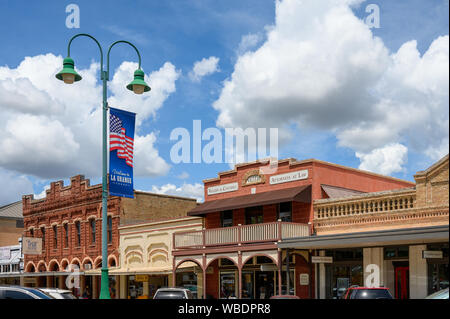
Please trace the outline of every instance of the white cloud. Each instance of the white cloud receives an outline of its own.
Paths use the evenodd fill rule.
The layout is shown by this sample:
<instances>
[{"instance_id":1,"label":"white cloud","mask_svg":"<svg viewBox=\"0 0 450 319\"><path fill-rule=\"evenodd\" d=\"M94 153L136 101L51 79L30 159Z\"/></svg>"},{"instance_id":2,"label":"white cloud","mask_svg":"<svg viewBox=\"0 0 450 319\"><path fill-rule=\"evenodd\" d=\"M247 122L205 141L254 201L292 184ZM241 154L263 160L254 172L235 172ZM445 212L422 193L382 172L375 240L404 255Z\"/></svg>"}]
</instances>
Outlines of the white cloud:
<instances>
[{"instance_id":1,"label":"white cloud","mask_svg":"<svg viewBox=\"0 0 450 319\"><path fill-rule=\"evenodd\" d=\"M41 199L46 197L47 193L46 191L49 189L50 189L50 185L48 184L46 185L45 185L41 193L37 194L34 194L34 199Z\"/></svg>"},{"instance_id":2,"label":"white cloud","mask_svg":"<svg viewBox=\"0 0 450 319\"><path fill-rule=\"evenodd\" d=\"M185 179L189 178L190 174L184 171L179 175L176 177L180 179Z\"/></svg>"},{"instance_id":3,"label":"white cloud","mask_svg":"<svg viewBox=\"0 0 450 319\"><path fill-rule=\"evenodd\" d=\"M225 81L220 96L212 105L218 112L217 125L221 127L279 127L281 136L289 136L290 125L295 124L302 130L323 130L336 134L338 145L351 148L358 154L369 154L374 150L384 148L391 144L402 143L410 150L438 158L448 152L449 56L448 35L436 39L422 56L418 52L415 41L406 42L396 53L390 53L380 38L375 37L367 25L355 16L350 6L362 2L329 0L320 1L308 0L303 1L285 0L276 2L276 19L274 25L266 28L266 40L257 50L244 52L237 60L231 77Z\"/></svg>"},{"instance_id":4,"label":"white cloud","mask_svg":"<svg viewBox=\"0 0 450 319\"><path fill-rule=\"evenodd\" d=\"M254 34L248 34L241 37L241 40L238 46L237 53L239 55L241 55L250 50L256 47L263 39L263 34L261 33L256 33Z\"/></svg>"},{"instance_id":5,"label":"white cloud","mask_svg":"<svg viewBox=\"0 0 450 319\"><path fill-rule=\"evenodd\" d=\"M163 185L159 187L157 186L152 186L151 192L162 194L178 196L185 197L196 198L201 203L204 199L204 188L202 184L198 183L193 184L189 184L185 183L179 187L173 184L169 184Z\"/></svg>"},{"instance_id":6,"label":"white cloud","mask_svg":"<svg viewBox=\"0 0 450 319\"><path fill-rule=\"evenodd\" d=\"M219 71L218 65L219 61L219 58L212 56L208 58L204 58L200 61L195 62L192 70L189 74L190 79L195 82L199 82L201 79L203 77Z\"/></svg>"},{"instance_id":7,"label":"white cloud","mask_svg":"<svg viewBox=\"0 0 450 319\"><path fill-rule=\"evenodd\" d=\"M101 102L102 98L102 88L98 78L99 64L93 62L88 69L77 69L84 79L72 85L66 85L54 77L62 65L62 57L50 54L24 58L17 68L0 67L0 109L2 113L0 120L0 145L3 153L0 159L0 166L10 170L48 179L63 178L81 173L93 177L100 175L102 132L101 128L102 118ZM140 132L140 126L142 122L155 114L169 96L176 90L175 83L180 74L170 62L166 62L161 68L146 75L146 80L152 89L149 93L138 96L126 89L126 85L132 81L134 71L138 68L136 63L124 62L114 72L108 85L111 95L108 101L110 105L137 113L135 141L135 154L136 176L160 176L168 173L169 166L159 155L154 145L157 138L152 134Z\"/></svg>"},{"instance_id":8,"label":"white cloud","mask_svg":"<svg viewBox=\"0 0 450 319\"><path fill-rule=\"evenodd\" d=\"M404 171L403 166L407 161L407 155L408 149L404 145L395 143L397 144L389 144L384 147L372 150L371 152L366 154L362 153L356 152L356 156L361 160L360 169L374 172L386 175L389 175L393 173Z\"/></svg>"},{"instance_id":9,"label":"white cloud","mask_svg":"<svg viewBox=\"0 0 450 319\"><path fill-rule=\"evenodd\" d=\"M0 206L8 204L14 202L22 200L22 194L29 194L33 193L33 187L32 183L26 176L14 173L0 168L0 179L5 186L0 193Z\"/></svg>"}]
</instances>

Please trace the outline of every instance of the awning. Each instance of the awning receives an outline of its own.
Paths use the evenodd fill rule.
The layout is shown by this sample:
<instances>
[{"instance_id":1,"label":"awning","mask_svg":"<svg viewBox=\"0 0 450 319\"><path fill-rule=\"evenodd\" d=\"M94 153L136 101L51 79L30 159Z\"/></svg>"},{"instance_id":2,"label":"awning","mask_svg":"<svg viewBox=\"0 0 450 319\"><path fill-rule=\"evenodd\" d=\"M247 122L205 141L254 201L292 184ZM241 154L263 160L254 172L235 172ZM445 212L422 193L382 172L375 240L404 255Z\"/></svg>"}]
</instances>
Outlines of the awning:
<instances>
[{"instance_id":1,"label":"awning","mask_svg":"<svg viewBox=\"0 0 450 319\"><path fill-rule=\"evenodd\" d=\"M196 216L214 212L257 206L285 202L294 201L307 203L311 203L311 185L307 185L303 186L278 190L277 190L254 194L240 196L229 198L210 201L206 201L189 212L188 215L192 216Z\"/></svg>"},{"instance_id":2,"label":"awning","mask_svg":"<svg viewBox=\"0 0 450 319\"><path fill-rule=\"evenodd\" d=\"M294 238L283 240L278 244L278 248L307 249L323 249L342 248L365 247L371 247L389 245L397 245L420 244L439 242L449 242L449 224L442 226L435 226L416 228L387 230L366 232L314 236Z\"/></svg>"},{"instance_id":3,"label":"awning","mask_svg":"<svg viewBox=\"0 0 450 319\"><path fill-rule=\"evenodd\" d=\"M338 198L345 198L359 195L363 193L364 192L344 188L333 186L327 185L323 185L322 183L321 187L323 191L327 194L329 198L333 199Z\"/></svg>"},{"instance_id":4,"label":"awning","mask_svg":"<svg viewBox=\"0 0 450 319\"><path fill-rule=\"evenodd\" d=\"M26 272L14 275L16 277L31 277L50 276L66 276L72 273L73 272L59 271L57 272ZM85 273L83 272L79 272L80 275L82 275Z\"/></svg>"}]
</instances>

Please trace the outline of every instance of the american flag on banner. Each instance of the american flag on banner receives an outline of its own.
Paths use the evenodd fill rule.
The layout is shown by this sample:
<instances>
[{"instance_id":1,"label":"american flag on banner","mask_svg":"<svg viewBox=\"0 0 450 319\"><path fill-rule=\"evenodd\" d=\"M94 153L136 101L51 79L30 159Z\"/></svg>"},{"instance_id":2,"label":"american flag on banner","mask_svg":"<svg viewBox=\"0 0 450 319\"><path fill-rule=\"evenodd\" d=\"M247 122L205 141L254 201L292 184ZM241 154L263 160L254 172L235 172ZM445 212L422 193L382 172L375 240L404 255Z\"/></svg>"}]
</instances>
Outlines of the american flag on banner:
<instances>
[{"instance_id":1,"label":"american flag on banner","mask_svg":"<svg viewBox=\"0 0 450 319\"><path fill-rule=\"evenodd\" d=\"M133 167L133 149L134 139L126 136L126 130L122 126L122 122L120 118L114 114L110 114L110 152L117 149L117 154L118 158L125 159L127 165Z\"/></svg>"}]
</instances>

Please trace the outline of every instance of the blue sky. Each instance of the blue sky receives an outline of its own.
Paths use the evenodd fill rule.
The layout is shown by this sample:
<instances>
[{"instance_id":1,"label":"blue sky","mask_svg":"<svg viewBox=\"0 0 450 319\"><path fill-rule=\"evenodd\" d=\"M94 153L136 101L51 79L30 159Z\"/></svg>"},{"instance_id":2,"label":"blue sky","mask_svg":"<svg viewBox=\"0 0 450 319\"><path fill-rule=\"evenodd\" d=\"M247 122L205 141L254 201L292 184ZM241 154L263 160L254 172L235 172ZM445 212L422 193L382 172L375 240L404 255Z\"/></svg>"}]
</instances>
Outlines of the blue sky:
<instances>
[{"instance_id":1,"label":"blue sky","mask_svg":"<svg viewBox=\"0 0 450 319\"><path fill-rule=\"evenodd\" d=\"M115 1L54 1L24 2L4 0L0 3L0 32L2 36L0 55L0 110L6 115L0 123L0 131L14 147L0 163L0 176L15 185L0 198L0 205L19 199L26 193L40 194L52 179L64 179L67 183L70 176L81 173L96 183L100 182L101 162L88 162L100 155L100 148L82 146L101 135L101 123L90 123L91 135L77 133L77 123L70 125L69 117L77 106L52 93L57 88L54 77L45 85L31 81L38 97L55 103L54 114L38 106L32 111L20 111L20 101L12 105L9 93L20 91L7 85L37 69L38 57L27 70L20 71L19 67L25 58L51 54L47 61L65 57L69 38L78 33L89 33L97 38L105 50L109 44L117 40L129 40L138 47L142 56L142 66L148 77L159 70L162 79L161 100L156 102L148 98L149 112L138 114L142 122L136 131L139 135L149 137L142 144L147 154L140 159L158 158L158 163L136 175L134 188L188 196L200 196L202 179L218 176L217 172L230 169L230 164L176 164L171 161L170 151L175 143L168 138L175 127L182 127L192 132L193 120L202 120L202 128L217 127L223 132L224 126L277 127L288 136L280 142L279 157L313 158L374 171L409 180L416 171L424 169L448 152L448 111L441 111L448 102L448 92L436 91L434 82L447 75L440 69L448 67L448 0L366 1L351 6L351 13L362 22L369 14L365 10L370 3L380 7L380 28L366 28L351 19L347 11L331 10L335 2L319 4L313 1L302 6L296 1L281 1L278 12L273 0L217 1ZM35 150L26 144L13 127L13 123L37 122L43 124L20 129L28 134L48 126L67 138L47 144L63 150L73 144L74 156L47 153L58 169L54 174L42 168L46 162L45 153L36 160L31 155ZM92 41L80 38L74 41L71 52L78 69L88 72L93 63L99 63L98 50ZM299 56L283 49L296 44L306 41L325 58L337 57L324 72L330 72L330 78L315 78L322 68L321 62L299 49ZM113 73L126 61L137 62L134 50L125 46L116 46L111 53L111 65ZM194 82L191 76L195 63L211 57L219 58L216 68ZM354 35L346 37L347 27L337 39L321 33L311 17L316 17L319 25L332 26L325 33L348 22ZM329 79L331 89L321 88L310 105L309 98L295 92L307 88L301 83L321 83ZM80 29L66 28L66 6L72 3L80 7ZM300 80L276 89L291 58L292 70L310 70L286 75ZM440 56L447 54L447 65L430 53L430 58L421 60L433 42ZM358 69L345 58L355 51L361 52ZM110 92L118 103L132 101L117 89ZM406 61L410 69L418 68L415 77L404 73L399 61ZM401 47L414 39L420 58L414 58L414 46L408 47L395 57ZM242 92L235 88L228 97L224 91L226 83L241 84ZM101 84L93 82L94 90L86 101L95 101ZM262 75L266 78L259 92L251 84L257 83ZM76 84L67 89L79 95L82 88ZM431 104L424 114L415 103ZM404 114L408 114L406 124L394 125ZM275 115L268 109L258 105L270 105L279 109ZM133 110L134 105L110 105L116 107ZM348 114L347 119L335 119L333 114ZM398 117L383 117L386 112L395 113L398 109ZM280 65L272 74L268 72L275 64ZM101 99L92 103L92 109L100 105ZM397 154L401 160L389 158L389 154ZM77 161L85 161L89 166L77 165ZM273 42L275 38L281 41L279 47ZM148 93L160 96L157 89ZM236 107L242 102L245 112ZM67 114L58 117L62 108ZM425 115L424 127L419 119ZM131 66L123 66L123 70L131 70ZM436 44L435 39L447 36ZM88 127L87 121L78 128ZM431 74L427 70L436 70L437 74Z\"/></svg>"}]
</instances>

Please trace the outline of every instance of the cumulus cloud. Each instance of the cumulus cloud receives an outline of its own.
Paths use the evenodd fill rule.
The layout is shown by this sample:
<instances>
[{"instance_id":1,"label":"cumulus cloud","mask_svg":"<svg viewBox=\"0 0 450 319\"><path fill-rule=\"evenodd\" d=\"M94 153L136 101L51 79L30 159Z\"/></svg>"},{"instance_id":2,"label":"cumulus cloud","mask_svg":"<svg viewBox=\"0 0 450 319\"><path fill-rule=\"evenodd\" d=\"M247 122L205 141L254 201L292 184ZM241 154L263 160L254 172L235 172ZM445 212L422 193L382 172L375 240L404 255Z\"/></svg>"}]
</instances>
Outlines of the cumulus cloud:
<instances>
[{"instance_id":1,"label":"cumulus cloud","mask_svg":"<svg viewBox=\"0 0 450 319\"><path fill-rule=\"evenodd\" d=\"M204 76L212 74L219 71L218 65L219 61L219 58L212 56L208 58L204 58L200 61L195 62L192 70L189 74L190 79L195 82L199 82Z\"/></svg>"},{"instance_id":2,"label":"cumulus cloud","mask_svg":"<svg viewBox=\"0 0 450 319\"><path fill-rule=\"evenodd\" d=\"M374 172L386 175L390 175L390 174L403 171L403 166L407 161L407 154L408 150L405 146L401 144L396 143L394 144L389 144L384 147L375 149L368 153L367 154L356 152L356 156L361 160L361 164L359 166L360 169Z\"/></svg>"},{"instance_id":3,"label":"cumulus cloud","mask_svg":"<svg viewBox=\"0 0 450 319\"><path fill-rule=\"evenodd\" d=\"M0 67L0 109L2 113L0 120L0 145L3 154L0 160L0 166L9 170L48 179L63 178L81 173L92 177L100 175L102 135L102 112L101 108L102 88L98 80L99 64L94 62L86 69L77 70L84 79L72 85L67 85L55 79L55 74L61 69L62 57L49 54L25 58L16 68ZM130 82L137 67L136 63L124 62L115 71L108 85L111 95L108 101L110 105L137 113L136 129L135 162L137 176L161 176L168 172L169 166L159 155L155 146L156 138L153 133L147 135L139 131L142 122L155 114L169 96L176 90L175 83L180 74L173 64L166 62L161 68L146 75L146 80L152 89L151 93L138 96L131 93L125 86Z\"/></svg>"},{"instance_id":4,"label":"cumulus cloud","mask_svg":"<svg viewBox=\"0 0 450 319\"><path fill-rule=\"evenodd\" d=\"M339 146L348 147L360 155L361 165L379 170L379 165L368 165L372 152L379 149L392 150L388 145L401 143L410 150L438 158L448 152L449 56L449 35L436 38L423 55L418 52L416 41L407 42L396 52L390 52L381 39L373 35L369 27L353 13L351 6L362 1L314 0L303 1L285 0L276 2L276 13L275 24L266 28L265 42L255 51L246 51L237 58L232 76L225 81L220 96L212 105L218 112L217 125L221 127L279 127L281 136L287 136L293 124L302 130L323 130L336 135ZM399 169L394 167L389 171L393 172Z\"/></svg>"},{"instance_id":5,"label":"cumulus cloud","mask_svg":"<svg viewBox=\"0 0 450 319\"><path fill-rule=\"evenodd\" d=\"M178 196L185 197L196 198L201 203L204 199L204 189L202 184L198 183L193 184L189 184L185 183L179 187L173 184L169 184L163 185L159 187L157 186L152 186L151 192L162 194Z\"/></svg>"}]
</instances>

